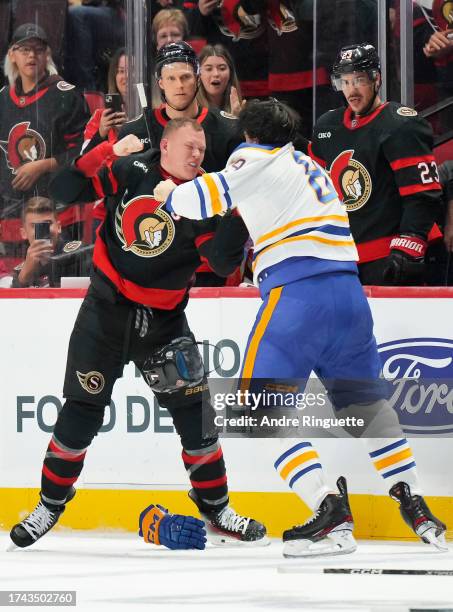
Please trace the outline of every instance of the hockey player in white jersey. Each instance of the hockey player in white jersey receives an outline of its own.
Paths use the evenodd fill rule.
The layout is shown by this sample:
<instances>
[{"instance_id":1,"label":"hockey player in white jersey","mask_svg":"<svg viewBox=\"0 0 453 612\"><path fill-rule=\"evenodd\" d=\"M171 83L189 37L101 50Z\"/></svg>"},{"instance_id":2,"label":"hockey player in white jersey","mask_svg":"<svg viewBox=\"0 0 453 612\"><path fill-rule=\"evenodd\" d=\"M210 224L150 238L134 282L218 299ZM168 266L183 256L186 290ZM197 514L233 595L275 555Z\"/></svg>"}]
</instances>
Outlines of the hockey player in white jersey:
<instances>
[{"instance_id":1,"label":"hockey player in white jersey","mask_svg":"<svg viewBox=\"0 0 453 612\"><path fill-rule=\"evenodd\" d=\"M203 175L178 187L169 181L161 182L153 193L172 213L194 219L202 219L237 208L249 231L254 244L254 279L264 300L248 340L242 371L242 379L306 380L313 370L326 386L336 410L344 416L354 413L366 415L369 425L363 437L371 460L388 487L390 496L399 502L402 518L424 542L433 544L438 550L445 550L444 534L447 527L432 514L422 496L412 451L400 428L396 415L387 402L388 387L380 378L381 365L373 332L372 316L357 274L357 251L351 235L346 211L325 171L310 158L295 150L291 142L296 133L297 119L291 109L274 100L248 103L238 119L246 140L231 155L224 170ZM339 477L336 488L326 482L319 455L310 441L298 441L279 456L274 465L280 475L315 513L307 522L283 532L284 555L290 557L349 553L356 549L345 478Z\"/></svg>"}]
</instances>

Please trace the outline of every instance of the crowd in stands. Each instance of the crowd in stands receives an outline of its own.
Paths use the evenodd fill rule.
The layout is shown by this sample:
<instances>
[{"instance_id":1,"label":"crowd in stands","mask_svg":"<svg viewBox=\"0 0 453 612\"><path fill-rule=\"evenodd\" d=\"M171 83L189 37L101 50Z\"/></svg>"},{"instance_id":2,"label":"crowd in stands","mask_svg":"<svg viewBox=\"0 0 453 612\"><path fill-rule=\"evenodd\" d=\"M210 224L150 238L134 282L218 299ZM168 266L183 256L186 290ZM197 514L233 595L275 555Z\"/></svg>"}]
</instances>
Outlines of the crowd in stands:
<instances>
[{"instance_id":1,"label":"crowd in stands","mask_svg":"<svg viewBox=\"0 0 453 612\"><path fill-rule=\"evenodd\" d=\"M70 275L87 273L89 251L83 248L95 242L97 229L105 217L103 198L86 205L64 206L49 199L48 185L54 173L103 141L116 142L126 122L133 119L128 108L128 57L126 49L126 0L11 0L0 3L0 24L7 37L1 37L0 52L4 60L0 74L0 206L0 286L37 286L59 284L50 271L50 260L70 248L71 264L59 267ZM147 93L151 109L159 109L161 124L172 118L172 107L160 78L155 78L155 59L167 43L186 41L198 54L200 69L195 101L186 113L198 120L204 107L233 121L248 99L273 97L284 102L302 116L297 146L307 152L314 118L343 103L342 95L333 91L330 82L330 71L339 47L365 40L377 44L377 0L346 0L330 3L317 2L317 46L313 53L313 0L153 0L148 3L150 56L147 60ZM419 111L453 95L453 15L442 13L442 4L435 0L431 12L421 3L414 3L414 64L415 108ZM440 174L444 187L444 207L437 222L444 231L448 251L453 250L453 209L449 208L453 162L447 161ZM389 22L392 35L389 53L396 58L399 52L399 3L390 3ZM29 214L45 216L51 227L51 236L35 241ZM446 132L451 114L449 110L432 122L435 129ZM397 96L398 68L389 70L389 94ZM245 252L242 271L227 282L237 284L244 280L243 269L247 269ZM80 251L80 261L72 255ZM222 166L227 159L217 160Z\"/></svg>"}]
</instances>

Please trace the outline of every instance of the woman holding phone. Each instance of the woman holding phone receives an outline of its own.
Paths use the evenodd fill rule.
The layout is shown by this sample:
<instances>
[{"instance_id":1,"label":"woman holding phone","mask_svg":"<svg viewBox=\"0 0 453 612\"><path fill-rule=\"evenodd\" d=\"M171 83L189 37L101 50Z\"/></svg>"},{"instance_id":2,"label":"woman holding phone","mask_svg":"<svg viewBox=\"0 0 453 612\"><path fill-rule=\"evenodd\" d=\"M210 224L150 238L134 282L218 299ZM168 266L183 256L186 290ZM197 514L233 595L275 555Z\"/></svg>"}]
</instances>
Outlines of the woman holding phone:
<instances>
[{"instance_id":1,"label":"woman holding phone","mask_svg":"<svg viewBox=\"0 0 453 612\"><path fill-rule=\"evenodd\" d=\"M108 76L108 92L105 96L105 108L96 109L86 126L84 134L84 141L81 152L85 153L107 139L112 145L116 142L119 129L127 120L126 105L126 98L128 79L127 56L124 48L119 48L113 56L110 62ZM105 209L103 199L96 201L93 210L93 242L95 239L95 232L105 218Z\"/></svg>"}]
</instances>

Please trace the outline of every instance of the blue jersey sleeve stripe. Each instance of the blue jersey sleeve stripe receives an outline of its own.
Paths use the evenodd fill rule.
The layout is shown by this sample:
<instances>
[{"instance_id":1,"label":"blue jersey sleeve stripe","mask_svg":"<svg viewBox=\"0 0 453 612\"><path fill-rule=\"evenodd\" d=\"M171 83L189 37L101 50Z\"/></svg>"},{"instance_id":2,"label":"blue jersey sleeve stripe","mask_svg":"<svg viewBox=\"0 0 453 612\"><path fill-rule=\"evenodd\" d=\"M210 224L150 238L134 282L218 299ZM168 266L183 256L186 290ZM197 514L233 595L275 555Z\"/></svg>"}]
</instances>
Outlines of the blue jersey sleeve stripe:
<instances>
[{"instance_id":1,"label":"blue jersey sleeve stripe","mask_svg":"<svg viewBox=\"0 0 453 612\"><path fill-rule=\"evenodd\" d=\"M174 210L172 206L172 203L173 191L167 199L165 205L166 210L171 213L172 212L174 212Z\"/></svg>"},{"instance_id":2,"label":"blue jersey sleeve stripe","mask_svg":"<svg viewBox=\"0 0 453 612\"><path fill-rule=\"evenodd\" d=\"M201 216L204 220L205 219L207 218L207 214L205 197L203 191L198 179L194 179L194 183L197 190L200 201L200 206Z\"/></svg>"},{"instance_id":3,"label":"blue jersey sleeve stripe","mask_svg":"<svg viewBox=\"0 0 453 612\"><path fill-rule=\"evenodd\" d=\"M219 179L224 189L224 193L223 195L227 204L227 208L228 206L229 210L232 206L232 202L230 196L228 192L229 191L229 187L227 182L224 176L220 173L215 173L216 175Z\"/></svg>"}]
</instances>

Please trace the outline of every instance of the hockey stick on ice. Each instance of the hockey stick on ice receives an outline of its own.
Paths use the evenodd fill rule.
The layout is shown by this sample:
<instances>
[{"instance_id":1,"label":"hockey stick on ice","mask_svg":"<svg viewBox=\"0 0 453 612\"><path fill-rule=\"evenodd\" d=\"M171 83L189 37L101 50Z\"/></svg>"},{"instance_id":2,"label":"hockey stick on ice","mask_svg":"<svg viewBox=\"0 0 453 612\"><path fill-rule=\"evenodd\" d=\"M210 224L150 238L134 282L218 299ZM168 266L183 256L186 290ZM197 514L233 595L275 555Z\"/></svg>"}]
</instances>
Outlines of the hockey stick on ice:
<instances>
[{"instance_id":1,"label":"hockey stick on ice","mask_svg":"<svg viewBox=\"0 0 453 612\"><path fill-rule=\"evenodd\" d=\"M453 576L453 570L449 569L444 570L410 569L394 569L372 568L316 568L299 565L278 566L278 573L285 573L330 574L367 575L396 575L435 576Z\"/></svg>"}]
</instances>

